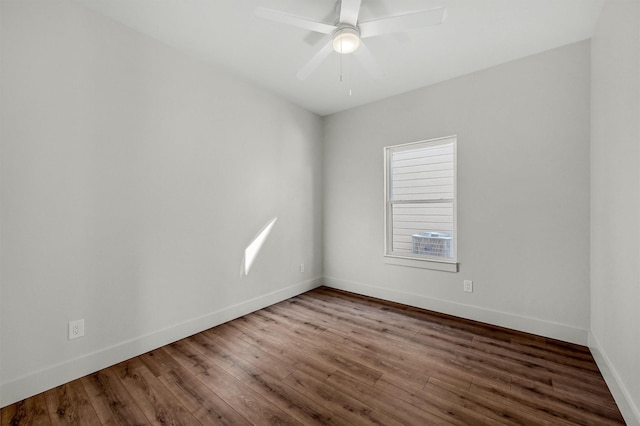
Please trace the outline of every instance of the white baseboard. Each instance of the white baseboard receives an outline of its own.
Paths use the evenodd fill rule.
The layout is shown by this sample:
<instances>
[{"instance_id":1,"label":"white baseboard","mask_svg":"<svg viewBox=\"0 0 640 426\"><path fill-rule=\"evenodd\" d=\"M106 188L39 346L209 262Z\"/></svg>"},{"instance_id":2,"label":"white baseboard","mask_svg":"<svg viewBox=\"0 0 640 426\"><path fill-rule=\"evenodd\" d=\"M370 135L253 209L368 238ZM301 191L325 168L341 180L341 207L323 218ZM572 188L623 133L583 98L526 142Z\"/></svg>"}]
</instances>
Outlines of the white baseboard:
<instances>
[{"instance_id":1,"label":"white baseboard","mask_svg":"<svg viewBox=\"0 0 640 426\"><path fill-rule=\"evenodd\" d=\"M326 286L408 305L503 327L586 346L588 342L588 330L562 324L505 312L497 311L419 295L373 286L366 284L329 277L325 277L324 283Z\"/></svg>"},{"instance_id":2,"label":"white baseboard","mask_svg":"<svg viewBox=\"0 0 640 426\"><path fill-rule=\"evenodd\" d=\"M322 285L323 279L318 278L296 284L208 314L131 340L48 367L11 381L0 384L0 407L4 407L26 398L144 353L202 331L295 296Z\"/></svg>"},{"instance_id":3,"label":"white baseboard","mask_svg":"<svg viewBox=\"0 0 640 426\"><path fill-rule=\"evenodd\" d=\"M619 375L597 339L593 333L589 331L589 341L588 345L599 369L605 380L623 416L625 421L628 426L640 426L640 409L634 402L624 383L621 379Z\"/></svg>"}]
</instances>

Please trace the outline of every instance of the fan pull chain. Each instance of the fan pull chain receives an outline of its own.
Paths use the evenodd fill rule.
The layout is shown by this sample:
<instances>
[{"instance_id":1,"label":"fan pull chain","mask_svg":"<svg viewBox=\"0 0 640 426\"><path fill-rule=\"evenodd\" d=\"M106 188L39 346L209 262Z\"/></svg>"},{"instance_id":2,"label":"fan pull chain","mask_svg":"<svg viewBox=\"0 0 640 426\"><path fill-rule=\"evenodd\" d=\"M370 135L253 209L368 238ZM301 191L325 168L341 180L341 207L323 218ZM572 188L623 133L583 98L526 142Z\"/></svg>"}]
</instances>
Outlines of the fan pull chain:
<instances>
[{"instance_id":1,"label":"fan pull chain","mask_svg":"<svg viewBox=\"0 0 640 426\"><path fill-rule=\"evenodd\" d=\"M344 82L343 81L343 56L345 56L341 53L340 54L340 73L339 77L340 79L340 83ZM341 51L342 53L342 45L343 41L341 39Z\"/></svg>"},{"instance_id":2,"label":"fan pull chain","mask_svg":"<svg viewBox=\"0 0 640 426\"><path fill-rule=\"evenodd\" d=\"M340 65L339 80L341 84L344 82L343 75L343 56L345 56L341 53L340 54ZM353 89L349 88L349 96L352 96L352 90ZM342 53L342 45L343 41L341 39L341 51Z\"/></svg>"},{"instance_id":3,"label":"fan pull chain","mask_svg":"<svg viewBox=\"0 0 640 426\"><path fill-rule=\"evenodd\" d=\"M344 82L343 75L343 54L340 54L340 65L339 80L341 84ZM350 97L352 96L352 90L350 87L348 92Z\"/></svg>"}]
</instances>

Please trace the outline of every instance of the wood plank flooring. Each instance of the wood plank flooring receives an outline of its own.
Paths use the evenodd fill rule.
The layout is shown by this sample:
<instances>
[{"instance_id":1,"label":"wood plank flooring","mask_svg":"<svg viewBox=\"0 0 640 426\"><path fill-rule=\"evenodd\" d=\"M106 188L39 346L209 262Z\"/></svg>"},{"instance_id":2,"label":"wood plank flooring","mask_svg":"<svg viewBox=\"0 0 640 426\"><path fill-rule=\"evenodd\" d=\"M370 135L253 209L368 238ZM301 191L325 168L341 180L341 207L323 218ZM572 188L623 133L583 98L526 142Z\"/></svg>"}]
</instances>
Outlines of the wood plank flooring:
<instances>
[{"instance_id":1,"label":"wood plank flooring","mask_svg":"<svg viewBox=\"0 0 640 426\"><path fill-rule=\"evenodd\" d=\"M192 425L370 425L618 425L625 424L588 348L326 288L319 288L82 378L1 409L1 425L144 425L149 424Z\"/></svg>"}]
</instances>

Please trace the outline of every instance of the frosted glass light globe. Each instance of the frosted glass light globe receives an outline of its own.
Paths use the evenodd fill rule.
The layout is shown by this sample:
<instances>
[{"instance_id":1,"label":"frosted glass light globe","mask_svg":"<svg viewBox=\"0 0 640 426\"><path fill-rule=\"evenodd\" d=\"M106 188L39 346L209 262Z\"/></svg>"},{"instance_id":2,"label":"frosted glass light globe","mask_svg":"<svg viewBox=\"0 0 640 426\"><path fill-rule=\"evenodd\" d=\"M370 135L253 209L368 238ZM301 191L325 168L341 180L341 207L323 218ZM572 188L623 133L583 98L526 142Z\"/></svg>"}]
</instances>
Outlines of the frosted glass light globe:
<instances>
[{"instance_id":1,"label":"frosted glass light globe","mask_svg":"<svg viewBox=\"0 0 640 426\"><path fill-rule=\"evenodd\" d=\"M333 48L336 52L344 54L352 53L359 47L360 43L360 38L357 30L350 28L342 28L335 32L333 40Z\"/></svg>"}]
</instances>

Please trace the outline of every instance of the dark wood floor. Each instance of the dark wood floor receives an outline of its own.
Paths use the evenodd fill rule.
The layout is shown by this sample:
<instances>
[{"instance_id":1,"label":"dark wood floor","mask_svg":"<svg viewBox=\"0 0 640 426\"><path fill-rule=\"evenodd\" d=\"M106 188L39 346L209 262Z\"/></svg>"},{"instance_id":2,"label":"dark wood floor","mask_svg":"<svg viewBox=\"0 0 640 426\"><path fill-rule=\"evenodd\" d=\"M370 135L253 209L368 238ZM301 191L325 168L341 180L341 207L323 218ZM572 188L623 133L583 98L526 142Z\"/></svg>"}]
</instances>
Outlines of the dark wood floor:
<instances>
[{"instance_id":1,"label":"dark wood floor","mask_svg":"<svg viewBox=\"0 0 640 426\"><path fill-rule=\"evenodd\" d=\"M461 425L518 424L537 425L602 425L625 424L616 405L587 348L325 288L320 288L61 386L0 410L2 425L122 425L169 424L174 425L367 424L392 425Z\"/></svg>"}]
</instances>

